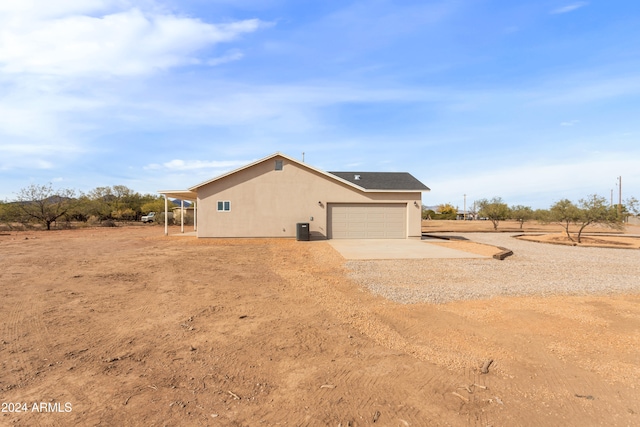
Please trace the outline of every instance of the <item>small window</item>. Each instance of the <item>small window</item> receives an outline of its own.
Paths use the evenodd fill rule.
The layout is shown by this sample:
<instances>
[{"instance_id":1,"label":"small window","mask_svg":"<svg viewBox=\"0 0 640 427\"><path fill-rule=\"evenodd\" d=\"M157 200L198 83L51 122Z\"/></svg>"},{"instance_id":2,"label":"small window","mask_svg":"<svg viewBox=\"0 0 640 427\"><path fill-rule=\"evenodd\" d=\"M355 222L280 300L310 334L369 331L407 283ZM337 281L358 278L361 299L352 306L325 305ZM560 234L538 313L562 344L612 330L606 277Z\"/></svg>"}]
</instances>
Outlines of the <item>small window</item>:
<instances>
[{"instance_id":1,"label":"small window","mask_svg":"<svg viewBox=\"0 0 640 427\"><path fill-rule=\"evenodd\" d=\"M220 211L230 211L230 201L218 201L217 204L217 210Z\"/></svg>"},{"instance_id":2,"label":"small window","mask_svg":"<svg viewBox=\"0 0 640 427\"><path fill-rule=\"evenodd\" d=\"M283 170L283 160L275 160L275 169L276 171L280 171Z\"/></svg>"}]
</instances>

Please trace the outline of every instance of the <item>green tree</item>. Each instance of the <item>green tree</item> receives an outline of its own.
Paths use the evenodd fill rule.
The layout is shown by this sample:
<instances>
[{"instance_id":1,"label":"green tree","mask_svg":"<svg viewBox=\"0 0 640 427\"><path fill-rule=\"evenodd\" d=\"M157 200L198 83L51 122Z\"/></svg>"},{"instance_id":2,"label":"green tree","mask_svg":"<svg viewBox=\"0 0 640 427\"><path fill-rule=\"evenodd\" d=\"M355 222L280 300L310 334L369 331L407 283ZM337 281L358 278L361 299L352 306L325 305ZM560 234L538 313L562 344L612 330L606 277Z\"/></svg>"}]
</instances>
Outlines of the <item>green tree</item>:
<instances>
[{"instance_id":1,"label":"green tree","mask_svg":"<svg viewBox=\"0 0 640 427\"><path fill-rule=\"evenodd\" d=\"M428 207L422 206L422 219L425 220L430 220L434 218L436 214L434 213L436 212L431 209L426 208Z\"/></svg>"},{"instance_id":2,"label":"green tree","mask_svg":"<svg viewBox=\"0 0 640 427\"><path fill-rule=\"evenodd\" d=\"M19 219L23 222L35 221L44 224L47 230L51 230L51 224L60 218L65 216L74 207L77 202L74 191L69 189L62 189L54 190L51 184L43 185L32 184L28 187L20 190L15 201L15 205Z\"/></svg>"},{"instance_id":3,"label":"green tree","mask_svg":"<svg viewBox=\"0 0 640 427\"><path fill-rule=\"evenodd\" d=\"M9 228L11 228L11 222L10 205L4 201L0 201L0 224L4 224Z\"/></svg>"},{"instance_id":4,"label":"green tree","mask_svg":"<svg viewBox=\"0 0 640 427\"><path fill-rule=\"evenodd\" d=\"M113 211L113 204L115 197L110 187L106 186L107 187L97 187L91 191L86 196L86 200L83 200L83 205L87 210L87 214L97 217L99 221L110 219Z\"/></svg>"},{"instance_id":5,"label":"green tree","mask_svg":"<svg viewBox=\"0 0 640 427\"><path fill-rule=\"evenodd\" d=\"M142 205L141 210L144 213L155 212L160 213L165 211L165 203L164 196L157 196L152 200L148 201ZM168 209L171 211L174 207L178 206L170 200L168 200Z\"/></svg>"},{"instance_id":6,"label":"green tree","mask_svg":"<svg viewBox=\"0 0 640 427\"><path fill-rule=\"evenodd\" d=\"M479 216L488 218L492 223L495 231L497 230L499 222L508 219L510 215L510 211L508 205L499 197L495 197L490 200L483 199L475 203L479 206L478 212Z\"/></svg>"},{"instance_id":7,"label":"green tree","mask_svg":"<svg viewBox=\"0 0 640 427\"><path fill-rule=\"evenodd\" d=\"M65 220L69 222L74 221L87 222L89 218L90 214L90 206L91 202L86 195L81 193L77 198L73 206L65 215Z\"/></svg>"},{"instance_id":8,"label":"green tree","mask_svg":"<svg viewBox=\"0 0 640 427\"><path fill-rule=\"evenodd\" d=\"M438 206L438 210L440 214L457 214L457 210L453 205L449 203L445 203Z\"/></svg>"},{"instance_id":9,"label":"green tree","mask_svg":"<svg viewBox=\"0 0 640 427\"><path fill-rule=\"evenodd\" d=\"M617 209L608 205L606 198L593 194L584 199L579 200L579 214L576 223L579 228L577 239L578 243L581 243L581 236L583 231L588 225L597 224L604 225L613 228L622 228L622 217L618 215Z\"/></svg>"},{"instance_id":10,"label":"green tree","mask_svg":"<svg viewBox=\"0 0 640 427\"><path fill-rule=\"evenodd\" d=\"M533 214L533 219L543 223L547 223L552 222L550 219L550 211L547 209L536 209Z\"/></svg>"},{"instance_id":11,"label":"green tree","mask_svg":"<svg viewBox=\"0 0 640 427\"><path fill-rule=\"evenodd\" d=\"M524 222L528 221L534 218L534 212L530 206L517 205L510 208L510 218L519 222L520 224L520 229L522 229Z\"/></svg>"},{"instance_id":12,"label":"green tree","mask_svg":"<svg viewBox=\"0 0 640 427\"><path fill-rule=\"evenodd\" d=\"M550 207L548 221L560 224L564 229L567 236L571 241L574 241L569 231L570 225L577 222L580 218L581 213L579 208L574 203L567 199L562 199Z\"/></svg>"},{"instance_id":13,"label":"green tree","mask_svg":"<svg viewBox=\"0 0 640 427\"><path fill-rule=\"evenodd\" d=\"M122 220L136 220L141 211L142 201L142 196L133 190L123 185L114 185L112 188L113 199L111 216L115 219Z\"/></svg>"},{"instance_id":14,"label":"green tree","mask_svg":"<svg viewBox=\"0 0 640 427\"><path fill-rule=\"evenodd\" d=\"M98 187L87 194L87 200L83 201L83 204L87 210L87 214L96 216L100 221L108 219L125 220L136 220L141 215L143 204L156 199L156 196L147 195L143 196L129 188L123 185L113 185L115 186Z\"/></svg>"}]
</instances>

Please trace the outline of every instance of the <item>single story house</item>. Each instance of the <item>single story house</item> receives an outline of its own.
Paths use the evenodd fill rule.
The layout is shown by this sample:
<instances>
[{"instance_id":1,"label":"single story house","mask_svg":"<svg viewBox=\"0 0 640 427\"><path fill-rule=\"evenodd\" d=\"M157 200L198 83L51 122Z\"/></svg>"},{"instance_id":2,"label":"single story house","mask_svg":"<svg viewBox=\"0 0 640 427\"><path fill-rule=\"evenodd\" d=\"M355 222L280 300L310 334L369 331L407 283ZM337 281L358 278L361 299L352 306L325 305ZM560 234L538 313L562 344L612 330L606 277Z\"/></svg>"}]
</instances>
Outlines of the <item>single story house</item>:
<instances>
[{"instance_id":1,"label":"single story house","mask_svg":"<svg viewBox=\"0 0 640 427\"><path fill-rule=\"evenodd\" d=\"M182 216L187 217L194 217L195 209L195 205L190 205L192 206L187 206L181 207L181 206L175 207L174 207L170 210L173 212L173 216L176 220ZM182 205L182 201L181 200L181 205Z\"/></svg>"},{"instance_id":2,"label":"single story house","mask_svg":"<svg viewBox=\"0 0 640 427\"><path fill-rule=\"evenodd\" d=\"M306 223L312 239L364 238L405 238L421 236L421 207L422 193L431 190L407 172L326 172L283 154L276 153L267 157L185 190L171 191L160 191L164 196L196 201L196 228L198 237L295 237L298 225Z\"/></svg>"}]
</instances>

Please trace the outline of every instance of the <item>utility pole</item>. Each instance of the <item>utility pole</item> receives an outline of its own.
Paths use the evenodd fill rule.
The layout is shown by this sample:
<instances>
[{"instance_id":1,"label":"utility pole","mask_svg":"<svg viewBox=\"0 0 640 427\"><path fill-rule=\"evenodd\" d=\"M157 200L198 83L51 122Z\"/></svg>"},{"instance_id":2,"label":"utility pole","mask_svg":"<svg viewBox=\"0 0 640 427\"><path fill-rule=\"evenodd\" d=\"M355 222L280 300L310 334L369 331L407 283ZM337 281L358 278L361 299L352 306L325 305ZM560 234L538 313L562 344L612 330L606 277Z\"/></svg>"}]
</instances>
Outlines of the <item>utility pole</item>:
<instances>
[{"instance_id":1,"label":"utility pole","mask_svg":"<svg viewBox=\"0 0 640 427\"><path fill-rule=\"evenodd\" d=\"M622 211L622 177L620 176L618 177L619 183L618 188L619 192L618 211L618 216L621 217Z\"/></svg>"},{"instance_id":2,"label":"utility pole","mask_svg":"<svg viewBox=\"0 0 640 427\"><path fill-rule=\"evenodd\" d=\"M614 206L613 205L613 189L611 189L610 202L610 207Z\"/></svg>"},{"instance_id":3,"label":"utility pole","mask_svg":"<svg viewBox=\"0 0 640 427\"><path fill-rule=\"evenodd\" d=\"M463 216L463 220L466 220L467 213L466 202L466 194L464 194L464 205Z\"/></svg>"}]
</instances>

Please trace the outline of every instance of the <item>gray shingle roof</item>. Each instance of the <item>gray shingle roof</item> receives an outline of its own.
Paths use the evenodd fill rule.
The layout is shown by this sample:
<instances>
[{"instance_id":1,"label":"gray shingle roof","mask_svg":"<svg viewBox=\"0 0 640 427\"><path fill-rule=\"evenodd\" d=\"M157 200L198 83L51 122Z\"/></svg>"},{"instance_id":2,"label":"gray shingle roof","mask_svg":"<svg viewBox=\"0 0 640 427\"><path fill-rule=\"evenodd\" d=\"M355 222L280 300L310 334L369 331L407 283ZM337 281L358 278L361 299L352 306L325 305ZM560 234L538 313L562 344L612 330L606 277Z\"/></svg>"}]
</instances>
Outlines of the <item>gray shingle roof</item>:
<instances>
[{"instance_id":1,"label":"gray shingle roof","mask_svg":"<svg viewBox=\"0 0 640 427\"><path fill-rule=\"evenodd\" d=\"M410 174L405 172L327 172L336 176L350 182L367 190L381 190L412 191L431 191L428 187Z\"/></svg>"}]
</instances>

